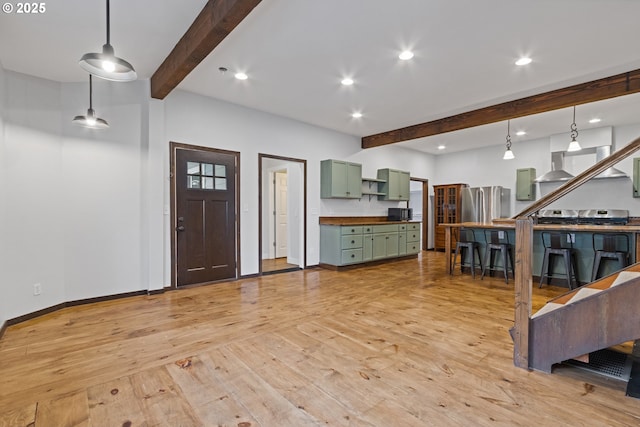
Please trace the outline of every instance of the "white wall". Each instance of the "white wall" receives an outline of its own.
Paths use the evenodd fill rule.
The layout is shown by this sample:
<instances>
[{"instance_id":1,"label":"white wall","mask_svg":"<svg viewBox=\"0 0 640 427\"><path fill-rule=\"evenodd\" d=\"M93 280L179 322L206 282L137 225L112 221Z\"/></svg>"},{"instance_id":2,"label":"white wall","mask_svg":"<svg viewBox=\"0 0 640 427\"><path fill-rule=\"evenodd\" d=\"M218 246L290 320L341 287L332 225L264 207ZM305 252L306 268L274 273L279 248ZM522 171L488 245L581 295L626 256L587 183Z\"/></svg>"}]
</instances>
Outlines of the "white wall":
<instances>
[{"instance_id":1,"label":"white wall","mask_svg":"<svg viewBox=\"0 0 640 427\"><path fill-rule=\"evenodd\" d=\"M395 147L382 147L366 150L361 150L359 138L190 93L176 90L165 99L165 141L170 141L236 151L240 152L241 216L241 239L242 275L258 273L259 252L257 247L258 225L258 153L290 157L307 160L308 198L307 265L316 265L319 261L319 215L386 215L386 208L398 204L365 199L354 201L320 199L320 161L329 158L354 161L363 164L363 176L374 177L378 168L390 167L410 171L412 176L431 179L434 169L433 156Z\"/></svg>"},{"instance_id":2,"label":"white wall","mask_svg":"<svg viewBox=\"0 0 640 427\"><path fill-rule=\"evenodd\" d=\"M6 201L5 192L7 179L5 172L5 161L6 157L5 150L4 123L5 97L5 71L0 61L0 200ZM1 227L0 230L0 328L8 318L7 314L7 305L8 299L4 295L9 295L11 291L10 286L5 276L6 266L7 249L6 245L2 244L5 238L5 227ZM0 205L0 224L7 224L5 219L6 215L6 203L2 202Z\"/></svg>"},{"instance_id":3,"label":"white wall","mask_svg":"<svg viewBox=\"0 0 640 427\"><path fill-rule=\"evenodd\" d=\"M63 251L65 234L62 224L65 219L64 181L62 159L60 84L54 82L5 71L5 96L3 172L5 217L3 223L3 282L9 291L2 296L7 303L6 314L8 319L60 303L65 300L64 266L65 260ZM42 285L42 295L33 296L33 286L36 282Z\"/></svg>"},{"instance_id":4,"label":"white wall","mask_svg":"<svg viewBox=\"0 0 640 427\"><path fill-rule=\"evenodd\" d=\"M64 217L62 223L64 230L65 285L67 301L149 289L149 250L148 245L150 222L162 217L161 206L154 208L156 215L152 217L148 199L162 193L160 189L153 191L149 185L149 154L147 82L116 83L95 79L93 87L94 108L99 115L109 122L111 128L100 131L74 126L69 119L78 114L82 114L88 103L88 84L62 84L62 146L63 192L59 195L63 201Z\"/></svg>"},{"instance_id":5,"label":"white wall","mask_svg":"<svg viewBox=\"0 0 640 427\"><path fill-rule=\"evenodd\" d=\"M500 185L511 189L511 215L515 215L532 203L515 201L516 169L535 167L538 177L551 169L550 137L534 140L515 143L512 148L515 155L515 160L502 160L505 145L499 145L458 153L439 155L436 161L436 176L432 184L442 184L462 182L474 187L479 186ZM586 183L580 188L550 205L551 208L581 209L596 208L616 208L629 210L631 216L640 216L640 199L632 197L632 188L631 179L633 171L632 157L619 162L615 167L627 173L630 178L618 179L593 180ZM640 135L640 125L613 128L613 149L618 149L628 144ZM565 169L570 173L576 175L595 163L595 154L565 158ZM542 183L537 185L536 194L538 198L558 187L562 183Z\"/></svg>"},{"instance_id":6,"label":"white wall","mask_svg":"<svg viewBox=\"0 0 640 427\"><path fill-rule=\"evenodd\" d=\"M594 179L549 206L550 208L565 209L628 209L631 216L640 216L640 199L632 197L633 157L639 157L640 153L636 153L630 157L621 161L615 167L627 174L629 178L601 179ZM627 145L636 138L640 137L640 124L614 128L613 137L614 148L619 149ZM567 170L574 175L579 173L596 163L595 154L574 157L568 157ZM543 196L558 187L559 183L540 183L540 192Z\"/></svg>"},{"instance_id":7,"label":"white wall","mask_svg":"<svg viewBox=\"0 0 640 427\"><path fill-rule=\"evenodd\" d=\"M110 122L111 128L102 132L76 127L70 123L74 115L85 114L88 107L88 84L63 84L7 71L2 75L4 99L1 181L3 214L1 298L5 305L3 317L9 319L68 301L162 287L163 249L162 185L156 185L157 191L148 188L149 181L163 179L162 163L157 161L158 153L149 151L149 132L148 81L120 84L98 80L94 81L94 108L99 116ZM38 282L43 294L34 297L32 286ZM149 247L159 241L157 250Z\"/></svg>"}]
</instances>

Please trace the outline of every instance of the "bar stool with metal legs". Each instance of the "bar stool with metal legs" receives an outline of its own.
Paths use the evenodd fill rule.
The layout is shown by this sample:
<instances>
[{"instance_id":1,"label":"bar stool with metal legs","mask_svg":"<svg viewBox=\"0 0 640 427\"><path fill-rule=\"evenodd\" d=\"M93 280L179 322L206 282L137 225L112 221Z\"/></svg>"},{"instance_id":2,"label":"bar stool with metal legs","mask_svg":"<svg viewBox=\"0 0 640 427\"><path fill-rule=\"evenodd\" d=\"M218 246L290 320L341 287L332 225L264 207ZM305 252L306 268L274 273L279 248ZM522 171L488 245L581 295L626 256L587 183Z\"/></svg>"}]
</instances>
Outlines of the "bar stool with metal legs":
<instances>
[{"instance_id":1,"label":"bar stool with metal legs","mask_svg":"<svg viewBox=\"0 0 640 427\"><path fill-rule=\"evenodd\" d=\"M480 243L476 240L474 230L465 228L460 228L459 237L456 243L456 250L455 250L453 266L451 272L453 274L459 254L461 255L460 264L461 272L465 266L470 267L472 276L475 280L475 271L476 265L480 268L481 272L483 269L482 259L480 253ZM470 256L469 262L465 264L466 255ZM478 263L476 264L475 259L477 253Z\"/></svg>"},{"instance_id":2,"label":"bar stool with metal legs","mask_svg":"<svg viewBox=\"0 0 640 427\"><path fill-rule=\"evenodd\" d=\"M594 260L591 278L592 282L596 280L599 272L602 260L612 259L618 261L621 269L629 265L630 261L629 246L629 235L621 233L608 233L604 234L598 233L593 233L592 238L594 253Z\"/></svg>"},{"instance_id":3,"label":"bar stool with metal legs","mask_svg":"<svg viewBox=\"0 0 640 427\"><path fill-rule=\"evenodd\" d=\"M508 283L508 275L509 269L515 276L512 248L506 231L492 230L484 230L486 242L484 264L481 278L483 279L487 270L489 270L490 275L492 276L494 271L499 268L494 268L495 255L498 250L501 255L502 266L501 268L504 273L505 283Z\"/></svg>"},{"instance_id":4,"label":"bar stool with metal legs","mask_svg":"<svg viewBox=\"0 0 640 427\"><path fill-rule=\"evenodd\" d=\"M576 251L573 247L573 243L568 232L542 232L541 235L544 248L545 248L539 286L541 289L545 276L547 279L547 284L549 284L549 280L554 274L552 273L554 257L561 256L564 262L565 273L570 290L578 286L577 271Z\"/></svg>"}]
</instances>

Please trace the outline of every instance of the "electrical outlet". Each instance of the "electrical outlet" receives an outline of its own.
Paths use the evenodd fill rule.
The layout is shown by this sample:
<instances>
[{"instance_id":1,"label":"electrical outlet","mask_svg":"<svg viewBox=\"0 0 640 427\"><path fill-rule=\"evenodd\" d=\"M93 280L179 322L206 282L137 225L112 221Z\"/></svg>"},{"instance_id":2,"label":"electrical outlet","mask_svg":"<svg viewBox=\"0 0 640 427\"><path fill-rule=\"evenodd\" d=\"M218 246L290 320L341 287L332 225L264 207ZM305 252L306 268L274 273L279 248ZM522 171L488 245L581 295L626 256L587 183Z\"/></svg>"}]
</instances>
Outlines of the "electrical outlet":
<instances>
[{"instance_id":1,"label":"electrical outlet","mask_svg":"<svg viewBox=\"0 0 640 427\"><path fill-rule=\"evenodd\" d=\"M568 233L567 236L567 243L575 243L575 233Z\"/></svg>"},{"instance_id":2,"label":"electrical outlet","mask_svg":"<svg viewBox=\"0 0 640 427\"><path fill-rule=\"evenodd\" d=\"M42 291L41 284L39 283L37 283L33 285L33 295L36 296L40 295Z\"/></svg>"},{"instance_id":3,"label":"electrical outlet","mask_svg":"<svg viewBox=\"0 0 640 427\"><path fill-rule=\"evenodd\" d=\"M498 234L499 239L504 239L505 237L504 233L506 233L502 230L500 230L499 229Z\"/></svg>"}]
</instances>

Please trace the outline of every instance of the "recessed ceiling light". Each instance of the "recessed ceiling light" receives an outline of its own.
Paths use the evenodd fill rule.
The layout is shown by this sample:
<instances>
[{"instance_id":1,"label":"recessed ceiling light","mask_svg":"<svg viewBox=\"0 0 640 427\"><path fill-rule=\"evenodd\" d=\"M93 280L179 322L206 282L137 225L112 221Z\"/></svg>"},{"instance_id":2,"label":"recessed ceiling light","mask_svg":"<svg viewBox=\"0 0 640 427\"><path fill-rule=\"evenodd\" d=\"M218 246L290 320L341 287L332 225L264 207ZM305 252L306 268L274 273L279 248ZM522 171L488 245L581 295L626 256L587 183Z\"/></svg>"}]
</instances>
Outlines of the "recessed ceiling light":
<instances>
[{"instance_id":1,"label":"recessed ceiling light","mask_svg":"<svg viewBox=\"0 0 640 427\"><path fill-rule=\"evenodd\" d=\"M439 150L443 150L447 147L445 145L441 144L442 145L438 145L437 149Z\"/></svg>"},{"instance_id":2,"label":"recessed ceiling light","mask_svg":"<svg viewBox=\"0 0 640 427\"><path fill-rule=\"evenodd\" d=\"M235 78L239 80L244 80L248 79L248 75L242 72L239 72L235 74Z\"/></svg>"},{"instance_id":3,"label":"recessed ceiling light","mask_svg":"<svg viewBox=\"0 0 640 427\"><path fill-rule=\"evenodd\" d=\"M344 78L341 82L342 85L348 86L353 84L355 82L352 79L347 77L348 78Z\"/></svg>"},{"instance_id":4,"label":"recessed ceiling light","mask_svg":"<svg viewBox=\"0 0 640 427\"><path fill-rule=\"evenodd\" d=\"M362 113L360 112L354 112L353 114L352 112L352 117L355 118L360 118L362 117Z\"/></svg>"},{"instance_id":5,"label":"recessed ceiling light","mask_svg":"<svg viewBox=\"0 0 640 427\"><path fill-rule=\"evenodd\" d=\"M516 134L517 136L521 136L526 135L526 132L524 131L517 131Z\"/></svg>"},{"instance_id":6,"label":"recessed ceiling light","mask_svg":"<svg viewBox=\"0 0 640 427\"><path fill-rule=\"evenodd\" d=\"M599 118L593 118L589 120L589 123L593 124L598 123L602 120Z\"/></svg>"},{"instance_id":7,"label":"recessed ceiling light","mask_svg":"<svg viewBox=\"0 0 640 427\"><path fill-rule=\"evenodd\" d=\"M413 58L414 56L413 52L409 51L410 50L405 50L399 54L399 59L404 60L408 60Z\"/></svg>"},{"instance_id":8,"label":"recessed ceiling light","mask_svg":"<svg viewBox=\"0 0 640 427\"><path fill-rule=\"evenodd\" d=\"M532 61L532 59L528 57L520 57L515 63L515 64L520 66L530 64Z\"/></svg>"}]
</instances>

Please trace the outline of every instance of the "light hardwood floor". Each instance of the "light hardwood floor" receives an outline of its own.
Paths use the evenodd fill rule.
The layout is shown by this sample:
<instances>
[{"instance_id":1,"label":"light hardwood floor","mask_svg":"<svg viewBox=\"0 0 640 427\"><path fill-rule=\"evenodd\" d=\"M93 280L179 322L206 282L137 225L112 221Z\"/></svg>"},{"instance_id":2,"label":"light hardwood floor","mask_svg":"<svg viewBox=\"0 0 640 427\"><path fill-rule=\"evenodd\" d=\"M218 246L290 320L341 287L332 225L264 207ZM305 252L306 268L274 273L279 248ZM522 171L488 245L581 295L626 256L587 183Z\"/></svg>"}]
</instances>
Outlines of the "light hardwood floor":
<instances>
[{"instance_id":1,"label":"light hardwood floor","mask_svg":"<svg viewBox=\"0 0 640 427\"><path fill-rule=\"evenodd\" d=\"M241 427L322 426L631 426L640 424L640 400L624 397L625 384L566 367L557 367L552 375L515 368L512 361L512 343L508 331L513 322L513 284L506 285L501 278L471 279L469 275L444 274L444 254L429 252L419 258L344 272L312 269L65 309L9 328L0 343L0 426L234 426ZM564 289L534 287L535 309Z\"/></svg>"},{"instance_id":2,"label":"light hardwood floor","mask_svg":"<svg viewBox=\"0 0 640 427\"><path fill-rule=\"evenodd\" d=\"M262 273L268 273L276 271L297 269L300 266L293 264L289 264L286 257L282 257L284 258L266 259L261 260L262 266Z\"/></svg>"}]
</instances>

